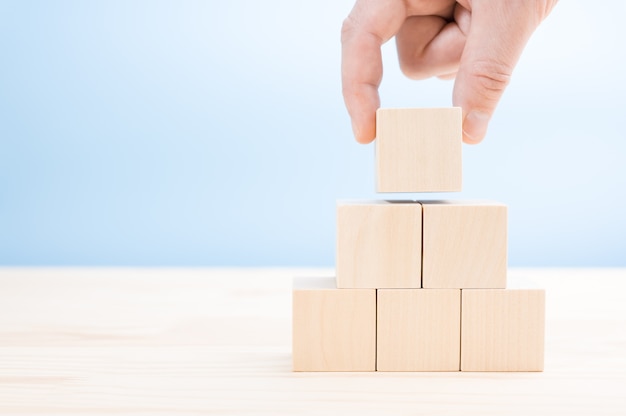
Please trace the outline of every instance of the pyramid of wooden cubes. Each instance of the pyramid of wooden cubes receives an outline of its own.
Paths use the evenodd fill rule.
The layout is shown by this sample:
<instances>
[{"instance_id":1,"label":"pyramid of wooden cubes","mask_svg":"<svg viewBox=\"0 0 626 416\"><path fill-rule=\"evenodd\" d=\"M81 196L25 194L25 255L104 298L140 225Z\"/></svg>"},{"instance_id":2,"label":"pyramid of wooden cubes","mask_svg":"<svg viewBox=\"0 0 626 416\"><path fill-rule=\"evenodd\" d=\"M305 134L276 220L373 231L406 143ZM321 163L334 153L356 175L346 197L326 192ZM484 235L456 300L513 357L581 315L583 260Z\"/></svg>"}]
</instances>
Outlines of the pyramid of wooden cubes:
<instances>
[{"instance_id":1,"label":"pyramid of wooden cubes","mask_svg":"<svg viewBox=\"0 0 626 416\"><path fill-rule=\"evenodd\" d=\"M542 371L544 359L545 294L543 290L507 281L507 206L495 202L416 200L339 201L337 208L336 278L295 278L293 290L293 371ZM430 109L380 109L377 113L376 159L378 192L449 192L461 190L462 113L460 108L434 108Z\"/></svg>"}]
</instances>

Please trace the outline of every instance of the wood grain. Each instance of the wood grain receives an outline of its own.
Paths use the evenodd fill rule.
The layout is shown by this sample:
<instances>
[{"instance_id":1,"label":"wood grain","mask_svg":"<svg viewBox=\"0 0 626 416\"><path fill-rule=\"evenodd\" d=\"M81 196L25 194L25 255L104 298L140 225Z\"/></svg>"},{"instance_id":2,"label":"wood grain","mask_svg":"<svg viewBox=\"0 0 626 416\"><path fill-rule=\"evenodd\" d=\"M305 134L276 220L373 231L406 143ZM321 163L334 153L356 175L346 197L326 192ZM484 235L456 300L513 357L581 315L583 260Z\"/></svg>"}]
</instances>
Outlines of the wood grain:
<instances>
[{"instance_id":1,"label":"wood grain","mask_svg":"<svg viewBox=\"0 0 626 416\"><path fill-rule=\"evenodd\" d=\"M377 371L460 371L461 290L457 289L382 289L377 291Z\"/></svg>"},{"instance_id":2,"label":"wood grain","mask_svg":"<svg viewBox=\"0 0 626 416\"><path fill-rule=\"evenodd\" d=\"M474 415L626 415L626 291L626 269L510 269L509 277L526 276L540 283L547 291L545 369L544 373L295 373L291 371L291 297L293 276L334 276L333 269L24 269L0 268L0 415L126 415L219 414L240 415L349 414L370 415L461 414Z\"/></svg>"},{"instance_id":3,"label":"wood grain","mask_svg":"<svg viewBox=\"0 0 626 416\"><path fill-rule=\"evenodd\" d=\"M432 108L378 109L376 116L376 158L377 192L440 192L461 191L462 185L462 110L456 108Z\"/></svg>"},{"instance_id":4,"label":"wood grain","mask_svg":"<svg viewBox=\"0 0 626 416\"><path fill-rule=\"evenodd\" d=\"M461 371L544 371L545 298L545 291L540 289L463 289L462 294L461 347Z\"/></svg>"},{"instance_id":5,"label":"wood grain","mask_svg":"<svg viewBox=\"0 0 626 416\"><path fill-rule=\"evenodd\" d=\"M423 208L423 256L422 287L427 288L505 288L507 267L507 207L503 204L492 202L453 201L421 201Z\"/></svg>"},{"instance_id":6,"label":"wood grain","mask_svg":"<svg viewBox=\"0 0 626 416\"><path fill-rule=\"evenodd\" d=\"M422 208L420 204L412 201L345 201L337 203L337 243L336 247L337 287L342 288L421 288L421 280Z\"/></svg>"},{"instance_id":7,"label":"wood grain","mask_svg":"<svg viewBox=\"0 0 626 416\"><path fill-rule=\"evenodd\" d=\"M376 353L376 289L336 289L334 278L295 278L293 293L293 348L293 371L375 371Z\"/></svg>"}]
</instances>

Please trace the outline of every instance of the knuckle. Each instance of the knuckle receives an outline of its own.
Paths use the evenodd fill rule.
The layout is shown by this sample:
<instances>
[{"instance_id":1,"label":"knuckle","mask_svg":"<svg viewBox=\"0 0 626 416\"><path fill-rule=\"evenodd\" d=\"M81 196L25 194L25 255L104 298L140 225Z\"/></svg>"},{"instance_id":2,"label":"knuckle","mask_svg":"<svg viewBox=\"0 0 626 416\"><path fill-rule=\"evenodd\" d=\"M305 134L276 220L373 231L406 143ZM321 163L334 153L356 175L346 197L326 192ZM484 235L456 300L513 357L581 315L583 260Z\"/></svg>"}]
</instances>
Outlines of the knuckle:
<instances>
[{"instance_id":1,"label":"knuckle","mask_svg":"<svg viewBox=\"0 0 626 416\"><path fill-rule=\"evenodd\" d=\"M355 22L351 15L344 19L344 20L342 24L341 31L341 41L344 42L353 34L356 28L357 27Z\"/></svg>"},{"instance_id":2,"label":"knuckle","mask_svg":"<svg viewBox=\"0 0 626 416\"><path fill-rule=\"evenodd\" d=\"M352 98L355 94L355 88L351 85L343 82L342 87L342 96L347 99ZM346 104L348 104L347 101Z\"/></svg>"},{"instance_id":3,"label":"knuckle","mask_svg":"<svg viewBox=\"0 0 626 416\"><path fill-rule=\"evenodd\" d=\"M421 80L429 78L431 75L427 71L420 69L420 66L412 63L409 63L405 61L401 61L400 66L401 72L408 78L414 80Z\"/></svg>"},{"instance_id":4,"label":"knuckle","mask_svg":"<svg viewBox=\"0 0 626 416\"><path fill-rule=\"evenodd\" d=\"M475 79L481 89L492 92L499 93L503 92L510 82L512 71L512 67L503 63L483 61L479 61L472 64L469 70L469 75Z\"/></svg>"},{"instance_id":5,"label":"knuckle","mask_svg":"<svg viewBox=\"0 0 626 416\"><path fill-rule=\"evenodd\" d=\"M399 51L399 66L402 73L410 79L417 80L427 79L433 75L429 69L429 63L424 60L422 52L410 54L403 51Z\"/></svg>"}]
</instances>

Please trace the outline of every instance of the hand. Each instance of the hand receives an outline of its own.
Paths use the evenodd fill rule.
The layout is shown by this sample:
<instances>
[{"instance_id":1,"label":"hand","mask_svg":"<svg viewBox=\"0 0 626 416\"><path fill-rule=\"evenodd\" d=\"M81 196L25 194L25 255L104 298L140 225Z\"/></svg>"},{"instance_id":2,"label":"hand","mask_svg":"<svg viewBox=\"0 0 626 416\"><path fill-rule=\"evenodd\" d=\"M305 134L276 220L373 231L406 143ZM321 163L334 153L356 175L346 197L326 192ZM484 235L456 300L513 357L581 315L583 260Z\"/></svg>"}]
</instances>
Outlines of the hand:
<instances>
[{"instance_id":1,"label":"hand","mask_svg":"<svg viewBox=\"0 0 626 416\"><path fill-rule=\"evenodd\" d=\"M413 79L422 79L434 76L444 79L456 78L453 95L453 104L463 108L463 139L467 144L479 143L486 134L488 123L505 88L508 84L514 68L531 34L556 4L556 0L358 0L342 26L342 79L344 100L352 121L353 130L356 140L361 143L368 143L375 139L375 111L380 105L378 90L382 77L381 45L395 35L400 66L404 74Z\"/></svg>"}]
</instances>

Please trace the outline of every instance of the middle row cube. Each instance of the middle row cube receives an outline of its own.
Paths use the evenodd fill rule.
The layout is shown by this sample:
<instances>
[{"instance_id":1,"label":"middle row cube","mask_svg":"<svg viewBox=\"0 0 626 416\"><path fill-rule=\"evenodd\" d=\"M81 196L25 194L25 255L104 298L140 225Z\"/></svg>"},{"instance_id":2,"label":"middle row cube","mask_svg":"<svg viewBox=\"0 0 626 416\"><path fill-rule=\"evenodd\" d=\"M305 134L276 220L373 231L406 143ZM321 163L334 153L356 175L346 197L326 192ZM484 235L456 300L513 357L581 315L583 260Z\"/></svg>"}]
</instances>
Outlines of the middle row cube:
<instances>
[{"instance_id":1,"label":"middle row cube","mask_svg":"<svg viewBox=\"0 0 626 416\"><path fill-rule=\"evenodd\" d=\"M507 205L491 202L441 201L346 201L337 203L337 243L336 258L337 288L505 288L507 264Z\"/></svg>"}]
</instances>

